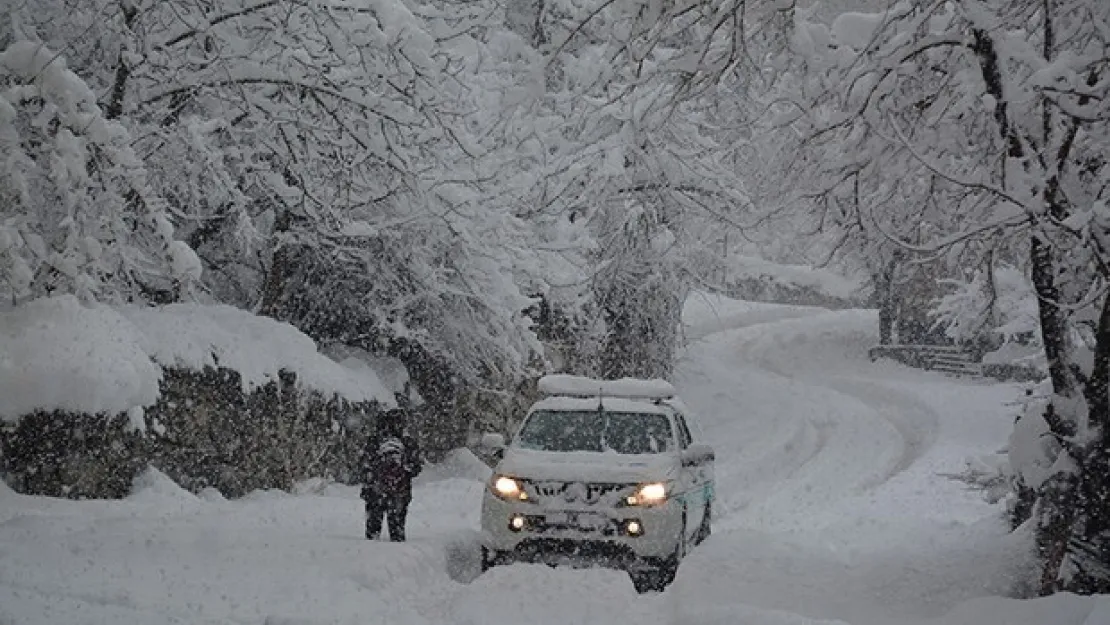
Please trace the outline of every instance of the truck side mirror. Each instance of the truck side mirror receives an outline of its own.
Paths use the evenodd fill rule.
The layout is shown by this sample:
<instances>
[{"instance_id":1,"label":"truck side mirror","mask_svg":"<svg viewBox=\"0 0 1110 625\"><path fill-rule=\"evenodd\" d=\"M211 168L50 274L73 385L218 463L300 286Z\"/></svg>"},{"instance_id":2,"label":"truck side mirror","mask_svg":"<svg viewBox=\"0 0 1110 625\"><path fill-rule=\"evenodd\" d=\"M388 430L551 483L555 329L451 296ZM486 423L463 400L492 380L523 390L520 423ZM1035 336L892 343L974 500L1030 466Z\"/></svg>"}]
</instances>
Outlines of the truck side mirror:
<instances>
[{"instance_id":1,"label":"truck side mirror","mask_svg":"<svg viewBox=\"0 0 1110 625\"><path fill-rule=\"evenodd\" d=\"M503 457L505 448L505 441L504 436L498 433L486 433L481 437L480 446L483 451L498 461Z\"/></svg>"},{"instance_id":2,"label":"truck side mirror","mask_svg":"<svg viewBox=\"0 0 1110 625\"><path fill-rule=\"evenodd\" d=\"M715 461L715 452L711 445L703 443L694 443L682 452L681 457L683 466L698 466Z\"/></svg>"},{"instance_id":3,"label":"truck side mirror","mask_svg":"<svg viewBox=\"0 0 1110 625\"><path fill-rule=\"evenodd\" d=\"M498 433L487 433L483 435L480 443L482 448L489 450L499 450L505 448L505 441L504 436Z\"/></svg>"}]
</instances>

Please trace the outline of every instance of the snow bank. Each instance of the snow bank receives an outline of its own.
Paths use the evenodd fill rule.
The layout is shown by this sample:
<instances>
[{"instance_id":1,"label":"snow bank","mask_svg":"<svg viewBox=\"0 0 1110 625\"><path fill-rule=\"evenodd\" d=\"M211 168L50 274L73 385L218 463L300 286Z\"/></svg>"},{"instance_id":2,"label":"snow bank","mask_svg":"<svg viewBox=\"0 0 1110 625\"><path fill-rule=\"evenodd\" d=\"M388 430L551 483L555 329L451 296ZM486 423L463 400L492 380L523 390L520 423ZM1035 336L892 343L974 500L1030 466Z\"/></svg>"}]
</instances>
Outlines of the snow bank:
<instances>
[{"instance_id":1,"label":"snow bank","mask_svg":"<svg viewBox=\"0 0 1110 625\"><path fill-rule=\"evenodd\" d=\"M158 398L163 366L202 370L206 366L231 368L241 374L245 392L277 379L279 370L294 371L301 386L354 401L376 400L394 406L393 396L370 367L346 368L319 353L313 341L292 326L230 307L177 304L161 308L113 308L98 304L86 306L70 295L38 299L0 314L0 420L13 421L38 409L94 414L136 414L137 410L154 404Z\"/></svg>"},{"instance_id":2,"label":"snow bank","mask_svg":"<svg viewBox=\"0 0 1110 625\"><path fill-rule=\"evenodd\" d=\"M684 304L682 319L685 326L685 334L688 339L699 339L715 333L739 329L781 320L822 314L827 311L822 308L798 305L778 304L737 300L719 294L696 291L688 296Z\"/></svg>"},{"instance_id":3,"label":"snow bank","mask_svg":"<svg viewBox=\"0 0 1110 625\"><path fill-rule=\"evenodd\" d=\"M227 500L219 490L213 487L204 487L197 495L198 498L209 503L217 503L226 502Z\"/></svg>"},{"instance_id":4,"label":"snow bank","mask_svg":"<svg viewBox=\"0 0 1110 625\"><path fill-rule=\"evenodd\" d=\"M132 502L156 504L164 507L173 508L184 505L198 504L202 501L195 495L184 489L155 467L149 467L132 480L132 493L126 498Z\"/></svg>"},{"instance_id":5,"label":"snow bank","mask_svg":"<svg viewBox=\"0 0 1110 625\"><path fill-rule=\"evenodd\" d=\"M1021 477L1025 485L1031 488L1038 488L1058 470L1055 463L1059 453L1059 445L1051 434L1051 430L1043 415L1048 405L1047 384L1043 382L1026 401L1021 417L1017 420L1009 440L1009 461L1013 472Z\"/></svg>"},{"instance_id":6,"label":"snow bank","mask_svg":"<svg viewBox=\"0 0 1110 625\"><path fill-rule=\"evenodd\" d=\"M151 358L163 366L200 370L206 367L224 367L241 373L244 392L278 380L278 372L283 369L296 373L299 385L329 394L335 394L352 401L379 401L393 406L393 396L369 367L357 371L342 366L318 352L313 340L288 324L225 305L174 304L159 309L130 307L120 311L139 329L143 346Z\"/></svg>"},{"instance_id":7,"label":"snow bank","mask_svg":"<svg viewBox=\"0 0 1110 625\"><path fill-rule=\"evenodd\" d=\"M1011 342L1006 342L996 350L983 354L982 364L1027 364L1033 366L1039 366L1047 371L1043 348L1036 345L1023 345Z\"/></svg>"},{"instance_id":8,"label":"snow bank","mask_svg":"<svg viewBox=\"0 0 1110 625\"><path fill-rule=\"evenodd\" d=\"M638 597L627 575L616 570L553 568L542 565L517 564L512 566L494 568L477 579L458 596L452 610L453 622L463 625L515 625L521 622L523 614L532 623L545 625L559 623L604 623L609 624L660 623L659 597Z\"/></svg>"},{"instance_id":9,"label":"snow bank","mask_svg":"<svg viewBox=\"0 0 1110 625\"><path fill-rule=\"evenodd\" d=\"M72 295L34 300L13 310L0 313L0 419L12 421L36 410L115 414L155 403L159 394L160 370L147 356L142 339L128 321L111 308L99 305L86 308Z\"/></svg>"},{"instance_id":10,"label":"snow bank","mask_svg":"<svg viewBox=\"0 0 1110 625\"><path fill-rule=\"evenodd\" d=\"M1094 599L1095 605L1093 610L1086 620L1085 625L1097 625L1110 623L1110 597L1104 596L1099 596Z\"/></svg>"},{"instance_id":11,"label":"snow bank","mask_svg":"<svg viewBox=\"0 0 1110 625\"><path fill-rule=\"evenodd\" d=\"M395 394L404 392L406 384L411 381L403 362L396 358L388 356L378 356L360 348L350 346L340 343L331 343L321 346L320 351L324 355L348 368L358 370L365 368L371 369L389 391Z\"/></svg>"},{"instance_id":12,"label":"snow bank","mask_svg":"<svg viewBox=\"0 0 1110 625\"><path fill-rule=\"evenodd\" d=\"M956 606L951 612L940 618L921 621L921 625L1103 625L1110 623L1110 604L1105 597L1081 597L1065 593L1025 600L997 597L988 597L968 601Z\"/></svg>"},{"instance_id":13,"label":"snow bank","mask_svg":"<svg viewBox=\"0 0 1110 625\"><path fill-rule=\"evenodd\" d=\"M320 495L326 492L333 481L320 477L314 477L299 481L293 484L291 491L294 495Z\"/></svg>"},{"instance_id":14,"label":"snow bank","mask_svg":"<svg viewBox=\"0 0 1110 625\"><path fill-rule=\"evenodd\" d=\"M442 461L438 463L425 468L418 479L422 482L429 482L457 478L477 480L484 483L490 478L491 469L468 449L463 448L453 450L447 453Z\"/></svg>"}]
</instances>

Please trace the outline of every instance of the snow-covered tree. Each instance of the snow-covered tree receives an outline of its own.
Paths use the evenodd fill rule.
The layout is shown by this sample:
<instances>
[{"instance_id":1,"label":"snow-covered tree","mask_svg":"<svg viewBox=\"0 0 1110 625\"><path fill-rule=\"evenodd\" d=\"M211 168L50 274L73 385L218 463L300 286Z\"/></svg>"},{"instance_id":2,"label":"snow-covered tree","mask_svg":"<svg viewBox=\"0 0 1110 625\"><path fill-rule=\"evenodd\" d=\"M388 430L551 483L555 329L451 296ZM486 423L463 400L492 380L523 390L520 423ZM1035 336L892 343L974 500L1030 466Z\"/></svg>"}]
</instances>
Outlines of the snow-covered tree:
<instances>
[{"instance_id":1,"label":"snow-covered tree","mask_svg":"<svg viewBox=\"0 0 1110 625\"><path fill-rule=\"evenodd\" d=\"M994 249L1001 235L1012 244L1023 240L1038 305L1038 320L1054 391L1041 416L1050 445L1049 470L1030 486L1038 495L1035 520L1042 567L1041 589L1047 593L1062 588L1096 593L1110 588L1110 516L1102 503L1110 492L1110 299L1106 298L1107 152L1110 141L1110 76L1106 76L1110 5L1092 0L974 2L940 1L890 4L883 13L843 13L828 26L799 18L794 43L811 78L782 114L805 129L810 142L828 155L813 177L851 218L870 223L884 238L912 254L939 256ZM897 229L906 224L929 226L925 233Z\"/></svg>"},{"instance_id":2,"label":"snow-covered tree","mask_svg":"<svg viewBox=\"0 0 1110 625\"><path fill-rule=\"evenodd\" d=\"M682 303L691 284L712 274L710 264L720 256L709 253L703 234L736 224L736 215L749 209L750 202L736 174L731 146L718 142L725 136L718 121L708 114L701 92L693 90L678 69L687 52L689 22L667 26L675 15L661 3L600 2L585 6L573 2L545 1L518 5L509 12L509 25L543 55L542 94L528 112L537 121L534 141L543 149L527 162L529 179L537 181L521 198L544 214L555 215L589 230L593 251L587 257L594 266L586 301L605 338L594 368L603 375L667 376L671 369Z\"/></svg>"},{"instance_id":3,"label":"snow-covered tree","mask_svg":"<svg viewBox=\"0 0 1110 625\"><path fill-rule=\"evenodd\" d=\"M538 270L541 243L560 245L560 224L528 219L496 167L515 158L505 149L507 121L502 100L527 87L517 80L530 69L502 34L496 4L395 0L384 2L256 2L62 0L20 4L18 30L82 51L106 111L135 129L135 149L150 165L151 183L166 198L174 220L205 263L207 287L213 298L294 321L319 339L346 340L372 334L381 340L362 345L428 355L411 367L433 368L471 383L488 376L519 375L538 348L523 309L531 304L532 283L556 280Z\"/></svg>"},{"instance_id":4,"label":"snow-covered tree","mask_svg":"<svg viewBox=\"0 0 1110 625\"><path fill-rule=\"evenodd\" d=\"M179 298L200 276L201 264L189 246L175 238L165 202L151 187L145 163L132 151L132 138L126 128L104 116L90 87L68 67L63 56L37 42L15 41L0 54L0 144L4 155L0 170L0 297L11 303L45 295L71 293L87 300L128 301L165 301Z\"/></svg>"},{"instance_id":5,"label":"snow-covered tree","mask_svg":"<svg viewBox=\"0 0 1110 625\"><path fill-rule=\"evenodd\" d=\"M938 299L932 313L938 325L942 326L949 337L960 343L983 341L994 344L1020 342L1040 347L1040 341L1036 299L1032 284L1023 271L1008 263L1001 263L994 267L975 271L968 280L947 280L943 282L950 292Z\"/></svg>"}]
</instances>

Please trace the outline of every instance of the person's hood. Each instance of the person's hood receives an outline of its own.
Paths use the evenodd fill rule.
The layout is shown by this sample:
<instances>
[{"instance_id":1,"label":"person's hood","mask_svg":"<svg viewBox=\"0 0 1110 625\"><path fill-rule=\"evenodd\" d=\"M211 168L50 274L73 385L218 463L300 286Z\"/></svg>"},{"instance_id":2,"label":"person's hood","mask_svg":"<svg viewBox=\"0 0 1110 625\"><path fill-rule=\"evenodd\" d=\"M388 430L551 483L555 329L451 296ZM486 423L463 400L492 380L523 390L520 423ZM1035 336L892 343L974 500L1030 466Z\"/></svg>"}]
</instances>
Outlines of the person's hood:
<instances>
[{"instance_id":1,"label":"person's hood","mask_svg":"<svg viewBox=\"0 0 1110 625\"><path fill-rule=\"evenodd\" d=\"M497 472L514 477L540 481L550 480L555 481L601 483L634 483L662 481L673 478L677 469L677 458L671 454L624 455L613 452L549 452L511 448L507 448L503 460L497 466Z\"/></svg>"}]
</instances>

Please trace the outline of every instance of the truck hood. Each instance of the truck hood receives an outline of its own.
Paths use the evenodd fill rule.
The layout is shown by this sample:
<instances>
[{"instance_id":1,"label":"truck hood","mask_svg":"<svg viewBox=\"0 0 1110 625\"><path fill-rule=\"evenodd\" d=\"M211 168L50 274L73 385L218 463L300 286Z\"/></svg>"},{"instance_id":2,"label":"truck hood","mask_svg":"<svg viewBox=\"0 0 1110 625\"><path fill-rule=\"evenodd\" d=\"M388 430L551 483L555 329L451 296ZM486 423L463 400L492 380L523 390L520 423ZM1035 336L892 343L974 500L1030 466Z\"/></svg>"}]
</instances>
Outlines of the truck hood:
<instances>
[{"instance_id":1,"label":"truck hood","mask_svg":"<svg viewBox=\"0 0 1110 625\"><path fill-rule=\"evenodd\" d=\"M496 471L510 476L540 481L556 481L600 483L636 483L671 479L675 473L677 461L672 455L664 454L640 455L624 455L613 453L575 452L548 452L508 448Z\"/></svg>"}]
</instances>

